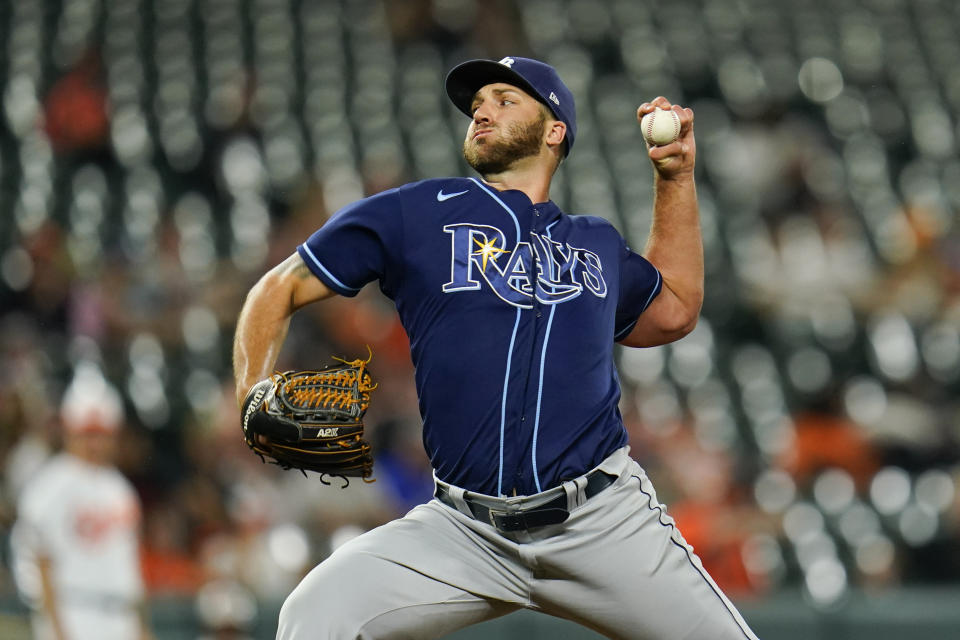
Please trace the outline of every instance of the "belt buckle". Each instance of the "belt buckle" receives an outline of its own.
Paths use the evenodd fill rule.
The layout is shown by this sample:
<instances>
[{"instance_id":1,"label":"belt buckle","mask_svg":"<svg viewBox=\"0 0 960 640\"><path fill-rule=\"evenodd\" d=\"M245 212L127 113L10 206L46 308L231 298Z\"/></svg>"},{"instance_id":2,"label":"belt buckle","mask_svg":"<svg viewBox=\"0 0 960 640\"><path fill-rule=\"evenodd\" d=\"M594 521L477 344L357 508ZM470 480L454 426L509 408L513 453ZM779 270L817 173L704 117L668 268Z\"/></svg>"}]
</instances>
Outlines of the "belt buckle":
<instances>
[{"instance_id":1,"label":"belt buckle","mask_svg":"<svg viewBox=\"0 0 960 640\"><path fill-rule=\"evenodd\" d=\"M499 531L504 533L524 530L529 528L524 511L503 511L490 509L488 517L492 526Z\"/></svg>"},{"instance_id":2,"label":"belt buckle","mask_svg":"<svg viewBox=\"0 0 960 640\"><path fill-rule=\"evenodd\" d=\"M498 510L488 508L488 512L487 514L489 522L494 528L500 529L497 522L497 517L503 517L507 516L510 512Z\"/></svg>"}]
</instances>

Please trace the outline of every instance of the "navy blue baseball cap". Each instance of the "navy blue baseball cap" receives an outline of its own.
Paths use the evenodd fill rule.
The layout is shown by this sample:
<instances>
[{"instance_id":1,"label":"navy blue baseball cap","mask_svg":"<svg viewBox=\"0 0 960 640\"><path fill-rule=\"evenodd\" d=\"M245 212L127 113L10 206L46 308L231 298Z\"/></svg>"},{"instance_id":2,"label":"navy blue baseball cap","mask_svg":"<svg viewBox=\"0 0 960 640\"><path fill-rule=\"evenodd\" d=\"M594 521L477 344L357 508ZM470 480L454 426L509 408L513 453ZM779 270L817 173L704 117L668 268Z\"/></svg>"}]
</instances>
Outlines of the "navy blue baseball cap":
<instances>
[{"instance_id":1,"label":"navy blue baseball cap","mask_svg":"<svg viewBox=\"0 0 960 640\"><path fill-rule=\"evenodd\" d=\"M519 87L546 105L558 120L566 124L566 151L568 155L573 144L576 132L576 112L573 94L560 78L556 70L548 64L529 58L508 56L498 61L479 59L467 61L456 66L448 73L445 83L446 92L456 107L468 116L472 116L471 107L476 92L485 85L501 82Z\"/></svg>"}]
</instances>

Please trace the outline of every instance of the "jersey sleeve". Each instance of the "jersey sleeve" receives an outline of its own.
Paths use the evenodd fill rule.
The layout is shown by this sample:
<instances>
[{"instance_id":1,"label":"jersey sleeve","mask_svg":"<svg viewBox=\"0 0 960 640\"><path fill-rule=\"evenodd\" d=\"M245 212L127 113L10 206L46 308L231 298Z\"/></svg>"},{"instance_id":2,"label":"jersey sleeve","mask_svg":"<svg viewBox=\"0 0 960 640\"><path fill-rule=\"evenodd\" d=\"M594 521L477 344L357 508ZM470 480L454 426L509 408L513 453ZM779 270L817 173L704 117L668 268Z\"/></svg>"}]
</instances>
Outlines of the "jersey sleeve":
<instances>
[{"instance_id":1,"label":"jersey sleeve","mask_svg":"<svg viewBox=\"0 0 960 640\"><path fill-rule=\"evenodd\" d=\"M661 291L662 285L662 277L658 270L642 256L632 251L624 244L620 268L620 289L615 324L614 342L626 337L635 326L641 313L645 310Z\"/></svg>"},{"instance_id":2,"label":"jersey sleeve","mask_svg":"<svg viewBox=\"0 0 960 640\"><path fill-rule=\"evenodd\" d=\"M353 203L339 210L321 227L296 249L312 273L335 292L348 297L355 296L365 284L377 279L384 280L395 265L395 251L400 247L402 231L400 200L395 188Z\"/></svg>"}]
</instances>

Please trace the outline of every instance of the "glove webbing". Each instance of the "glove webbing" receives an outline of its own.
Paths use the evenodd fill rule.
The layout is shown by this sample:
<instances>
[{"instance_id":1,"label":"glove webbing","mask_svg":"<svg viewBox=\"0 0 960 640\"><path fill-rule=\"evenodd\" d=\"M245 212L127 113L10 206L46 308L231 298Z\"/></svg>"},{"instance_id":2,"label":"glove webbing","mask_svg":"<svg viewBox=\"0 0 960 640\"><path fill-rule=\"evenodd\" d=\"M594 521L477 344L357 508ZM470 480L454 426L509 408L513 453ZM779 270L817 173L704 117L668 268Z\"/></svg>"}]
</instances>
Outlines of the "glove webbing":
<instances>
[{"instance_id":1,"label":"glove webbing","mask_svg":"<svg viewBox=\"0 0 960 640\"><path fill-rule=\"evenodd\" d=\"M325 409L338 409L349 412L350 416L358 416L363 414L369 406L369 392L376 388L366 368L369 359L365 360L358 359L349 362L341 360L347 367L336 366L329 369L303 373L293 378L289 378L290 372L279 373L281 391L279 395L285 406L291 410L297 412Z\"/></svg>"}]
</instances>

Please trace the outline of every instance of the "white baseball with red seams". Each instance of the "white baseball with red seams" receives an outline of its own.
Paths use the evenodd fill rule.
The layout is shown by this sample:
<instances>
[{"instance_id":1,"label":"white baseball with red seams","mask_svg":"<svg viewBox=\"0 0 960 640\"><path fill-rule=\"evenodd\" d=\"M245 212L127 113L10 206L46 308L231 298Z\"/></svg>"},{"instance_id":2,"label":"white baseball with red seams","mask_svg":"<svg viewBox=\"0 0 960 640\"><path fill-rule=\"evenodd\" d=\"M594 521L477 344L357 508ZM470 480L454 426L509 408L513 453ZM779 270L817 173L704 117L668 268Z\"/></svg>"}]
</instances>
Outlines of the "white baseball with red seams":
<instances>
[{"instance_id":1,"label":"white baseball with red seams","mask_svg":"<svg viewBox=\"0 0 960 640\"><path fill-rule=\"evenodd\" d=\"M642 133L648 144L656 146L666 145L676 140L679 135L681 127L679 116L675 111L656 108L652 112L645 114L641 120Z\"/></svg>"}]
</instances>

